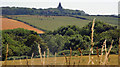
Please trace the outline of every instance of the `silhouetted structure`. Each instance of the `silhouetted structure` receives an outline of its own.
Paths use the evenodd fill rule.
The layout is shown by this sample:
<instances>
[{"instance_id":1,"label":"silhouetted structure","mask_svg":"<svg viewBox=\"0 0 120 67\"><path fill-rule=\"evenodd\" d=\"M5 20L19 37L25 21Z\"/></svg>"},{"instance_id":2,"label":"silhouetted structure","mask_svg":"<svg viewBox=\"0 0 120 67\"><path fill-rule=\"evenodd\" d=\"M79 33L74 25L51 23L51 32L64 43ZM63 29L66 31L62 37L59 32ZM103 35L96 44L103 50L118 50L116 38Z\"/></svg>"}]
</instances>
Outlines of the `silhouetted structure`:
<instances>
[{"instance_id":1,"label":"silhouetted structure","mask_svg":"<svg viewBox=\"0 0 120 67\"><path fill-rule=\"evenodd\" d=\"M63 9L63 8L60 2L59 3L59 4L57 8L60 10Z\"/></svg>"}]
</instances>

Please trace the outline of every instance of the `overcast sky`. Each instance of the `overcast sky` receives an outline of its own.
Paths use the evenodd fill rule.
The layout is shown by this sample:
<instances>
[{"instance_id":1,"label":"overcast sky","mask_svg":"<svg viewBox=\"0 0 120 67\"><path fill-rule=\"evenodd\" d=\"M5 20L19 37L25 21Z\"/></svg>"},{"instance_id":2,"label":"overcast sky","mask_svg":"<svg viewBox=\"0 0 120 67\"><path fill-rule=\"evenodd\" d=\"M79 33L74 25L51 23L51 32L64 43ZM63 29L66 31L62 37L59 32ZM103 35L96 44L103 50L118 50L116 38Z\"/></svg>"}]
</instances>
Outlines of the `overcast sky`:
<instances>
[{"instance_id":1,"label":"overcast sky","mask_svg":"<svg viewBox=\"0 0 120 67\"><path fill-rule=\"evenodd\" d=\"M8 6L13 7L13 6L18 7L23 7L38 8L55 8L57 7L59 2L61 2L63 7L64 8L68 9L81 10L85 11L86 13L94 15L99 14L105 15L110 14L108 15L113 14L118 14L118 1L120 0L0 0L1 1L0 3L0 7L4 6Z\"/></svg>"}]
</instances>

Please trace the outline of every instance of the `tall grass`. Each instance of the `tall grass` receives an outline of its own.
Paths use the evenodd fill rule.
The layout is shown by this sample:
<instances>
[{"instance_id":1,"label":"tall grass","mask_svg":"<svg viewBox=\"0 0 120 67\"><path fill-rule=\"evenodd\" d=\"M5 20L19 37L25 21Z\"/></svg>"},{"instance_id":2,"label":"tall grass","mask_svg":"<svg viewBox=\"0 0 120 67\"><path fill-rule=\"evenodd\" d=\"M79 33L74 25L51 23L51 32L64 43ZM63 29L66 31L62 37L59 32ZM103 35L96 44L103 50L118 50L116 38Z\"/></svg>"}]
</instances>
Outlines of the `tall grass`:
<instances>
[{"instance_id":1,"label":"tall grass","mask_svg":"<svg viewBox=\"0 0 120 67\"><path fill-rule=\"evenodd\" d=\"M44 52L44 56L43 65L45 65L45 50Z\"/></svg>"},{"instance_id":2,"label":"tall grass","mask_svg":"<svg viewBox=\"0 0 120 67\"><path fill-rule=\"evenodd\" d=\"M81 55L79 59L78 64L79 65L82 60L82 55L83 57L81 49L79 47L78 49Z\"/></svg>"},{"instance_id":3,"label":"tall grass","mask_svg":"<svg viewBox=\"0 0 120 67\"><path fill-rule=\"evenodd\" d=\"M6 56L5 61L5 65L7 65L7 61L8 51L8 45L7 43L6 50Z\"/></svg>"},{"instance_id":4,"label":"tall grass","mask_svg":"<svg viewBox=\"0 0 120 67\"><path fill-rule=\"evenodd\" d=\"M67 58L64 52L63 54L65 58L66 62L65 64L67 64Z\"/></svg>"},{"instance_id":5,"label":"tall grass","mask_svg":"<svg viewBox=\"0 0 120 67\"><path fill-rule=\"evenodd\" d=\"M92 55L93 53L93 48L94 44L93 39L94 29L95 21L96 17L95 19L94 17L91 29L92 33L91 31L91 48L90 49ZM93 57L90 57L90 53L89 55L89 59L88 63L89 65L91 61L92 64L94 64L93 59Z\"/></svg>"},{"instance_id":6,"label":"tall grass","mask_svg":"<svg viewBox=\"0 0 120 67\"><path fill-rule=\"evenodd\" d=\"M70 54L69 61L69 65L70 65L72 53L72 48L70 46Z\"/></svg>"},{"instance_id":7,"label":"tall grass","mask_svg":"<svg viewBox=\"0 0 120 67\"><path fill-rule=\"evenodd\" d=\"M56 64L56 51L55 53L55 66Z\"/></svg>"},{"instance_id":8,"label":"tall grass","mask_svg":"<svg viewBox=\"0 0 120 67\"><path fill-rule=\"evenodd\" d=\"M47 62L49 59L49 48L47 48ZM48 61L47 64L48 65L49 65Z\"/></svg>"},{"instance_id":9,"label":"tall grass","mask_svg":"<svg viewBox=\"0 0 120 67\"><path fill-rule=\"evenodd\" d=\"M107 50L106 52L104 62L103 64L105 65L108 61L109 55L112 48L113 40L112 41L110 47L107 53Z\"/></svg>"},{"instance_id":10,"label":"tall grass","mask_svg":"<svg viewBox=\"0 0 120 67\"><path fill-rule=\"evenodd\" d=\"M42 55L41 51L40 44L38 44L39 54L40 54L41 64L43 64L42 59Z\"/></svg>"}]
</instances>

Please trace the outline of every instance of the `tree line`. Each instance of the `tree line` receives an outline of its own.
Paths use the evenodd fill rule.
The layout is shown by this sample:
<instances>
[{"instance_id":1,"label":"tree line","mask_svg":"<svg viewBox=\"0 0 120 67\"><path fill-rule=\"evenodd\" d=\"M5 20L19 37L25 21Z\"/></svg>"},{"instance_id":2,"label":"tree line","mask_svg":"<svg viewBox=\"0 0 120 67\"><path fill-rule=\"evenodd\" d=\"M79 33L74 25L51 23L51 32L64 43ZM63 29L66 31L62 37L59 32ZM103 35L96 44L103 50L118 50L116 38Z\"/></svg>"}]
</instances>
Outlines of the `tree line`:
<instances>
[{"instance_id":1,"label":"tree line","mask_svg":"<svg viewBox=\"0 0 120 67\"><path fill-rule=\"evenodd\" d=\"M5 15L40 15L53 16L63 16L76 15L89 15L87 14L82 10L77 10L63 9L61 10L57 8L50 8L46 9L38 8L40 9L32 8L18 7L2 7L2 14Z\"/></svg>"}]
</instances>

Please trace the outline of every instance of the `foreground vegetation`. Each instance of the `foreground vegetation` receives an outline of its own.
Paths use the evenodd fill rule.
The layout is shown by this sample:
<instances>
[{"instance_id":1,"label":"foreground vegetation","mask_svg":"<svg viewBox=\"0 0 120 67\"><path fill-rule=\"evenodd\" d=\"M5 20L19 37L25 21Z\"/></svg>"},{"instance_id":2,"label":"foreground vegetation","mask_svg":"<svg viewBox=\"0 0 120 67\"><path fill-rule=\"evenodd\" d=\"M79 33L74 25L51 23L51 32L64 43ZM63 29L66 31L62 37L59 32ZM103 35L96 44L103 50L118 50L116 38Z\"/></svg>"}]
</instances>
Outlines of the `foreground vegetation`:
<instances>
[{"instance_id":1,"label":"foreground vegetation","mask_svg":"<svg viewBox=\"0 0 120 67\"><path fill-rule=\"evenodd\" d=\"M41 59L39 58L28 59L28 65L62 65L66 65L66 62L64 57L55 57L57 58L53 57L48 57L50 58L44 58L46 59L42 61L44 61L44 63L45 64L41 63ZM79 62L80 56L72 56L71 60L72 60L70 64L70 65L87 65L87 64L89 60L89 56L83 56L80 62L79 64ZM20 60L9 60L7 61L7 65L27 65L27 63L26 59L22 59ZM117 61L118 63L118 55L110 55L109 60L109 64L106 65L118 65ZM94 58L94 62L97 63L93 65L99 65L99 63L97 61L99 60L95 54ZM4 66L4 61L2 63ZM67 63L68 64L69 66L69 63Z\"/></svg>"}]
</instances>

